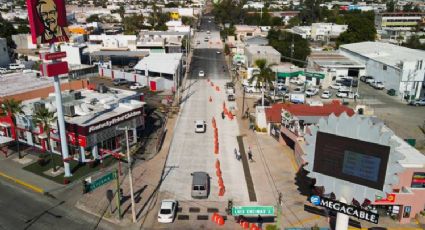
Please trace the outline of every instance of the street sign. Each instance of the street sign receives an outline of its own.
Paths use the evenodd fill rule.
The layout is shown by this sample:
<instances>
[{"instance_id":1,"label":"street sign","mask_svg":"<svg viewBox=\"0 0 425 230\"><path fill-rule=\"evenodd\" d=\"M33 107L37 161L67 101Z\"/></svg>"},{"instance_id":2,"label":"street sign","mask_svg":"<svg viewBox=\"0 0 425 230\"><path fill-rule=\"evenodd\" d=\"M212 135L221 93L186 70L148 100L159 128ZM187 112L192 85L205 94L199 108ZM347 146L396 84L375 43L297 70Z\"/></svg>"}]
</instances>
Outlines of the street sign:
<instances>
[{"instance_id":1,"label":"street sign","mask_svg":"<svg viewBox=\"0 0 425 230\"><path fill-rule=\"evenodd\" d=\"M111 172L98 179L87 185L88 189L87 188L88 192L92 191L100 187L117 178L117 173L115 172Z\"/></svg>"},{"instance_id":2,"label":"street sign","mask_svg":"<svg viewBox=\"0 0 425 230\"><path fill-rule=\"evenodd\" d=\"M272 206L236 206L232 207L232 215L234 216L245 215L243 216L256 215L274 215L274 207Z\"/></svg>"}]
</instances>

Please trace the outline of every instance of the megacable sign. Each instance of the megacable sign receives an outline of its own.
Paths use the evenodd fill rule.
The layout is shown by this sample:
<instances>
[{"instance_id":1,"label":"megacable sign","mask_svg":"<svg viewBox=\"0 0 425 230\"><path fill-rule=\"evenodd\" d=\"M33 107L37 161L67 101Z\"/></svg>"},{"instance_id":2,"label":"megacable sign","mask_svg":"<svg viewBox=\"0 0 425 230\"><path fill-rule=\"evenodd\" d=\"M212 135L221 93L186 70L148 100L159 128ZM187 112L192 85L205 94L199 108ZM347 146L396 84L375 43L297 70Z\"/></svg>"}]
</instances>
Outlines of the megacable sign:
<instances>
[{"instance_id":1,"label":"megacable sign","mask_svg":"<svg viewBox=\"0 0 425 230\"><path fill-rule=\"evenodd\" d=\"M351 216L355 217L359 219L364 220L371 222L375 224L378 224L379 216L378 214L368 211L362 209L357 207L329 199L324 197L320 197L318 200L316 195L311 200L314 205L325 207L331 210Z\"/></svg>"},{"instance_id":2,"label":"megacable sign","mask_svg":"<svg viewBox=\"0 0 425 230\"><path fill-rule=\"evenodd\" d=\"M57 42L65 42L69 40L69 33L66 16L65 4L65 0L26 0L27 4L29 22L31 31L32 39L32 44L51 44Z\"/></svg>"}]
</instances>

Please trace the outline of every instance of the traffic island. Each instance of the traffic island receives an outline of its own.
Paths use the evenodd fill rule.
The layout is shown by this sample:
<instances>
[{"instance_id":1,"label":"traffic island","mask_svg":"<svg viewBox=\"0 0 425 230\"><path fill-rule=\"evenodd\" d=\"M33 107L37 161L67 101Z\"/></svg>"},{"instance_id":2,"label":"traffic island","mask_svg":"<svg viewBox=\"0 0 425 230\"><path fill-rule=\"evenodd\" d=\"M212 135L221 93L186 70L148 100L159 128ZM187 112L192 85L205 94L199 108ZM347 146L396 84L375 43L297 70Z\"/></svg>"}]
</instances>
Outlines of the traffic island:
<instances>
[{"instance_id":1,"label":"traffic island","mask_svg":"<svg viewBox=\"0 0 425 230\"><path fill-rule=\"evenodd\" d=\"M40 164L36 162L22 168L27 171L28 171L45 178L60 184L66 184L75 181L88 175L94 172L96 172L103 168L109 167L111 165L117 161L111 157L104 159L102 163L96 164L92 167L86 163L80 163L74 160L69 161L71 169L72 177L64 178L63 170L59 173L53 173L53 166L51 157L50 156L46 158L45 164ZM53 154L53 159L56 166L57 170L61 170L63 165L63 161L60 155Z\"/></svg>"}]
</instances>

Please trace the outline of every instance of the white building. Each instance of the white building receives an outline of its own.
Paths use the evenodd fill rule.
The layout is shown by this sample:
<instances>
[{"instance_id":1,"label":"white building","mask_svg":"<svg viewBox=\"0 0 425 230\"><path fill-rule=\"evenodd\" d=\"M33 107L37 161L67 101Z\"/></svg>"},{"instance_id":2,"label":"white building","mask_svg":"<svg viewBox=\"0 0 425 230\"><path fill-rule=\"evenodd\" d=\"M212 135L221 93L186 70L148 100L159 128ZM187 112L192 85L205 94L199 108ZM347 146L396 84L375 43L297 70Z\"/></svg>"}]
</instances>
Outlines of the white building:
<instances>
[{"instance_id":1,"label":"white building","mask_svg":"<svg viewBox=\"0 0 425 230\"><path fill-rule=\"evenodd\" d=\"M425 55L425 51L407 48L386 43L374 42L362 42L358 43L348 44L340 46L340 52L366 66L366 74L374 77L375 79L384 83L386 89L395 89L400 97L405 97L418 98L424 96Z\"/></svg>"},{"instance_id":2,"label":"white building","mask_svg":"<svg viewBox=\"0 0 425 230\"><path fill-rule=\"evenodd\" d=\"M332 23L313 23L311 27L311 39L317 41L317 40L326 41L330 39L331 38L335 38L337 37L348 29L348 25L340 25Z\"/></svg>"},{"instance_id":3,"label":"white building","mask_svg":"<svg viewBox=\"0 0 425 230\"><path fill-rule=\"evenodd\" d=\"M309 39L311 38L311 34L312 30L311 26L296 26L290 29L287 29L287 31L292 33L300 35L303 39Z\"/></svg>"},{"instance_id":4,"label":"white building","mask_svg":"<svg viewBox=\"0 0 425 230\"><path fill-rule=\"evenodd\" d=\"M244 52L248 60L247 65L247 66L251 66L255 65L255 61L260 59L264 59L266 60L268 65L273 64L279 64L281 59L281 54L275 49L271 46L247 46L249 47L245 47L245 52Z\"/></svg>"},{"instance_id":5,"label":"white building","mask_svg":"<svg viewBox=\"0 0 425 230\"><path fill-rule=\"evenodd\" d=\"M8 52L7 41L5 38L0 38L0 67L6 67L10 64L10 60Z\"/></svg>"},{"instance_id":6,"label":"white building","mask_svg":"<svg viewBox=\"0 0 425 230\"><path fill-rule=\"evenodd\" d=\"M89 42L92 43L96 44L100 44L102 45L98 47L99 49L100 50L129 50L133 51L136 50L136 44L137 36L135 35L110 35L102 34L100 35L89 35Z\"/></svg>"}]
</instances>

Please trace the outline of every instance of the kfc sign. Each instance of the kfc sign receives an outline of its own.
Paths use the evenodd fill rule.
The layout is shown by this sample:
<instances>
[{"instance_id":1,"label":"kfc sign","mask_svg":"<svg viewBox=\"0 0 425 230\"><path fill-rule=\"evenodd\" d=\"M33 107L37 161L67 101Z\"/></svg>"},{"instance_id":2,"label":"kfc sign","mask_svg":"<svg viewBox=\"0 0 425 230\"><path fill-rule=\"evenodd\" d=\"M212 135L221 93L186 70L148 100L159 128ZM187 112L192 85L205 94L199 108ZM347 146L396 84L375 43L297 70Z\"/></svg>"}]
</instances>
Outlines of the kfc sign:
<instances>
[{"instance_id":1,"label":"kfc sign","mask_svg":"<svg viewBox=\"0 0 425 230\"><path fill-rule=\"evenodd\" d=\"M33 44L51 44L57 42L65 42L69 40L69 31L67 27L67 23L65 5L65 0L26 0L27 2L28 14Z\"/></svg>"}]
</instances>

